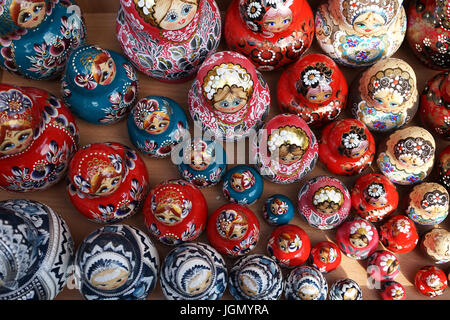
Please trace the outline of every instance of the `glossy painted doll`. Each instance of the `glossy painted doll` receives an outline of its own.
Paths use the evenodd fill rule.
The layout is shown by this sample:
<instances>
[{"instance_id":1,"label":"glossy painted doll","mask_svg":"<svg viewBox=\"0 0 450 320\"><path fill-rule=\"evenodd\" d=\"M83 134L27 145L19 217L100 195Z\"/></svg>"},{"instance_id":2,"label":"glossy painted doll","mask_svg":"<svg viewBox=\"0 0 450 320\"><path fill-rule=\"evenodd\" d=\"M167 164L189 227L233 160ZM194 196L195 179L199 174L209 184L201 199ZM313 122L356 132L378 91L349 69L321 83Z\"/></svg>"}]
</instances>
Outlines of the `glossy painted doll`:
<instances>
[{"instance_id":1,"label":"glossy painted doll","mask_svg":"<svg viewBox=\"0 0 450 320\"><path fill-rule=\"evenodd\" d=\"M189 92L189 109L195 124L210 136L225 140L238 140L249 136L253 131L260 128L269 111L270 105L270 94L268 85L260 74L246 57L238 53L224 50L209 57L201 67Z\"/></svg>"},{"instance_id":2,"label":"glossy painted doll","mask_svg":"<svg viewBox=\"0 0 450 320\"><path fill-rule=\"evenodd\" d=\"M242 53L251 60L259 71L269 71L277 69L287 64L295 61L310 47L314 34L314 17L308 2L303 0L234 0L228 8L225 19L225 39L229 49Z\"/></svg>"},{"instance_id":3,"label":"glossy painted doll","mask_svg":"<svg viewBox=\"0 0 450 320\"><path fill-rule=\"evenodd\" d=\"M398 49L404 40L406 29L406 15L401 0L329 0L328 3L320 5L316 13L316 38L323 51L340 64L351 67L367 67L382 59L392 56Z\"/></svg>"},{"instance_id":4,"label":"glossy painted doll","mask_svg":"<svg viewBox=\"0 0 450 320\"><path fill-rule=\"evenodd\" d=\"M184 82L194 77L202 63L215 51L219 44L221 35L221 19L219 10L214 0L122 0L116 23L117 38L125 54L133 63L138 70L155 79L168 82Z\"/></svg>"},{"instance_id":5,"label":"glossy painted doll","mask_svg":"<svg viewBox=\"0 0 450 320\"><path fill-rule=\"evenodd\" d=\"M447 190L450 190L450 146L447 146L440 154L437 162L438 180L440 184L444 186Z\"/></svg>"},{"instance_id":6,"label":"glossy painted doll","mask_svg":"<svg viewBox=\"0 0 450 320\"><path fill-rule=\"evenodd\" d=\"M49 80L57 78L63 73L70 53L84 42L86 29L80 8L72 0L5 0L0 3L0 64L2 68L16 74L37 80Z\"/></svg>"},{"instance_id":7,"label":"glossy painted doll","mask_svg":"<svg viewBox=\"0 0 450 320\"><path fill-rule=\"evenodd\" d=\"M17 87L1 83L0 88L0 188L10 191L21 192L29 192L47 189L60 181L66 174L70 160L78 148L78 129L73 115L63 102L49 93L40 89L27 87Z\"/></svg>"},{"instance_id":8,"label":"glossy painted doll","mask_svg":"<svg viewBox=\"0 0 450 320\"><path fill-rule=\"evenodd\" d=\"M379 62L360 74L354 81L349 96L349 103L352 109L353 116L363 122L373 132L378 132L383 133L395 130L403 127L412 120L418 108L419 101L416 76L413 68L403 60L394 58L389 58Z\"/></svg>"},{"instance_id":9,"label":"glossy painted doll","mask_svg":"<svg viewBox=\"0 0 450 320\"><path fill-rule=\"evenodd\" d=\"M86 121L96 124L113 124L125 118L130 110L134 105L137 99L138 93L138 81L137 74L131 64L121 55L111 50L106 50L94 45L80 46L69 56L68 63L62 82L62 92L64 100L71 109L75 115Z\"/></svg>"},{"instance_id":10,"label":"glossy painted doll","mask_svg":"<svg viewBox=\"0 0 450 320\"><path fill-rule=\"evenodd\" d=\"M335 120L346 106L348 89L347 82L344 76L335 62L330 58L322 54L310 54L303 57L295 63L286 68L282 74L278 83L277 91L277 95L279 106L282 112L297 114L311 127L318 127L331 121Z\"/></svg>"}]
</instances>

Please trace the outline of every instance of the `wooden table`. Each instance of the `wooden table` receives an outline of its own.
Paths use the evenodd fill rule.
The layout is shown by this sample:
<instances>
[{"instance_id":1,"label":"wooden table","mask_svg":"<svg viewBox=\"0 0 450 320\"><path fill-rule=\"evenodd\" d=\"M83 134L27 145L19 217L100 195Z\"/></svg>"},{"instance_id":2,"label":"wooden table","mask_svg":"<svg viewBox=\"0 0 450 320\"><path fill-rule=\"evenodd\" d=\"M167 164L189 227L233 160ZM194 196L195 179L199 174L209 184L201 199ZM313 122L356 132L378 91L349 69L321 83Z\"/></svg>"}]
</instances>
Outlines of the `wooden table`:
<instances>
[{"instance_id":1,"label":"wooden table","mask_svg":"<svg viewBox=\"0 0 450 320\"><path fill-rule=\"evenodd\" d=\"M23 198L44 202L62 215L70 228L76 248L85 237L100 226L87 220L73 208L66 193L65 181L45 191L29 194L16 194L0 191L0 200ZM78 0L87 24L87 42L121 52L115 33L115 21L119 0ZM328 174L319 162L314 171L298 183L287 185L278 185L266 181L262 198L255 204L250 207L259 218L262 232L259 243L253 253L266 254L266 246L268 238L274 227L268 225L262 217L262 206L266 198L275 193L286 194L295 204L299 189L305 181L317 175ZM125 121L111 126L97 126L78 119L81 146L90 143L113 141L133 146L128 137ZM325 276L330 285L338 279L351 278L359 284L363 291L363 298L373 300L380 299L377 290L370 289L367 284L366 261L353 260L343 255L341 266L336 270ZM396 278L406 289L408 299L427 299L414 288L414 275L420 267L434 263L417 248L410 253L398 255L401 268L400 273ZM143 74L139 74L140 86L140 97L151 95L162 95L174 99L185 109L188 116L187 96L191 82L180 84L165 84L151 79ZM180 178L177 169L169 159L152 159L144 157L149 174L151 188L165 179ZM405 60L414 67L418 80L418 87L420 91L424 88L426 81L436 73L418 62L405 42L402 47L394 56ZM42 82L28 80L3 72L1 76L1 82L17 85L35 86L49 91L60 97L60 81ZM296 214L291 223L298 225L306 231L310 238L312 245L324 240L335 241L335 230L321 231L311 227ZM221 205L226 203L221 190L221 185L202 190L207 200L210 214ZM263 74L270 86L272 94L272 101L269 119L279 113L276 98L276 86L281 72L271 72ZM83 298L78 291L66 288L57 296L59 300L77 300ZM142 213L140 212L123 222L145 230ZM172 248L153 239L162 260ZM349 84L360 70L347 68L342 68ZM164 299L159 283L157 288L149 295L149 299ZM227 148L228 158L230 167L236 165L236 158L231 149ZM339 177L350 189L357 177ZM230 0L217 0L221 10L225 12ZM437 138L437 155L448 144ZM308 53L321 52L315 39ZM433 299L450 299L450 288L443 295ZM405 195L411 188L398 186L401 195ZM450 219L446 219L440 226L450 230ZM236 259L225 258L229 269ZM374 164L365 173L379 171ZM197 241L207 242L205 231ZM313 10L317 7L318 1L310 1ZM422 125L416 116L411 124ZM227 291L222 299L232 299L231 295ZM445 264L440 266L447 273L449 265ZM340 117L350 117L349 109ZM219 50L226 50L223 39ZM429 229L418 227L420 234ZM434 181L435 171L427 180ZM401 206L396 213L403 213ZM376 136L377 142L384 137ZM283 270L286 277L289 270ZM384 248L379 243L379 249Z\"/></svg>"}]
</instances>

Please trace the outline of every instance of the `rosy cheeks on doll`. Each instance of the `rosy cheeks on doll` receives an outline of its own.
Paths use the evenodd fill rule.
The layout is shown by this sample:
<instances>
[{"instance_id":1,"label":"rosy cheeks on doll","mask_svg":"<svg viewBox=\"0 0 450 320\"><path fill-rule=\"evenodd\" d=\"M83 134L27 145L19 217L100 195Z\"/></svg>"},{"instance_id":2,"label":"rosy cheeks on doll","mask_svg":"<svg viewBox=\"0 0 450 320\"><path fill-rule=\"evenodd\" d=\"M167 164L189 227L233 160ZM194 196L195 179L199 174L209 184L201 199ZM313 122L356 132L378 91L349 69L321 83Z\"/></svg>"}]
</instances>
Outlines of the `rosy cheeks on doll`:
<instances>
[{"instance_id":1,"label":"rosy cheeks on doll","mask_svg":"<svg viewBox=\"0 0 450 320\"><path fill-rule=\"evenodd\" d=\"M231 92L226 95L224 99L221 100L214 103L214 105L215 109L221 112L226 113L234 113L239 111L246 105L247 101L247 100L238 96L236 96Z\"/></svg>"},{"instance_id":2,"label":"rosy cheeks on doll","mask_svg":"<svg viewBox=\"0 0 450 320\"><path fill-rule=\"evenodd\" d=\"M100 185L95 192L96 195L100 195L105 196L110 195L116 191L119 187L121 183L121 177L107 177L103 179Z\"/></svg>"},{"instance_id":3,"label":"rosy cheeks on doll","mask_svg":"<svg viewBox=\"0 0 450 320\"><path fill-rule=\"evenodd\" d=\"M263 23L264 29L268 30L267 31L276 33L281 32L285 30L291 25L292 21L292 14L282 15L283 14L278 14L274 16L271 16L267 18L267 14L263 19Z\"/></svg>"},{"instance_id":4,"label":"rosy cheeks on doll","mask_svg":"<svg viewBox=\"0 0 450 320\"><path fill-rule=\"evenodd\" d=\"M178 208L167 206L164 207L158 208L155 212L155 217L160 221L165 224L170 225L174 225L178 223L183 220L181 216L177 213L182 211Z\"/></svg>"},{"instance_id":5,"label":"rosy cheeks on doll","mask_svg":"<svg viewBox=\"0 0 450 320\"><path fill-rule=\"evenodd\" d=\"M211 162L211 158L206 155L202 154L198 155L196 155L192 157L191 163L190 165L192 169L197 170L199 171L204 170L208 167Z\"/></svg>"},{"instance_id":6,"label":"rosy cheeks on doll","mask_svg":"<svg viewBox=\"0 0 450 320\"><path fill-rule=\"evenodd\" d=\"M332 90L331 89L328 89L324 90L311 90L308 92L306 97L310 102L319 104L329 100L332 94Z\"/></svg>"},{"instance_id":7,"label":"rosy cheeks on doll","mask_svg":"<svg viewBox=\"0 0 450 320\"><path fill-rule=\"evenodd\" d=\"M99 82L102 85L107 85L111 83L114 79L116 74L116 67L114 62L112 58L109 59L109 60L104 63L100 64L99 67L101 71Z\"/></svg>"},{"instance_id":8,"label":"rosy cheeks on doll","mask_svg":"<svg viewBox=\"0 0 450 320\"><path fill-rule=\"evenodd\" d=\"M403 100L396 92L391 92L383 91L378 93L373 97L373 98L375 105L375 107L381 109L394 110L401 105Z\"/></svg>"},{"instance_id":9,"label":"rosy cheeks on doll","mask_svg":"<svg viewBox=\"0 0 450 320\"><path fill-rule=\"evenodd\" d=\"M166 15L160 23L160 27L163 29L172 31L181 29L188 25L193 19L196 13L198 6L192 3L184 2L180 0L174 0L169 10Z\"/></svg>"},{"instance_id":10,"label":"rosy cheeks on doll","mask_svg":"<svg viewBox=\"0 0 450 320\"><path fill-rule=\"evenodd\" d=\"M148 121L146 121L145 130L152 134L160 134L166 131L169 126L170 122L170 119L168 115L162 112L156 112L158 113L154 113L150 114Z\"/></svg>"},{"instance_id":11,"label":"rosy cheeks on doll","mask_svg":"<svg viewBox=\"0 0 450 320\"><path fill-rule=\"evenodd\" d=\"M18 16L17 20L17 24L21 27L26 28L33 28L39 25L43 20L45 16L46 10L46 6L45 2L27 3L24 0L21 4L21 9Z\"/></svg>"},{"instance_id":12,"label":"rosy cheeks on doll","mask_svg":"<svg viewBox=\"0 0 450 320\"><path fill-rule=\"evenodd\" d=\"M354 29L357 33L361 33L366 35L370 35L379 31L385 24L385 22L382 16L376 13L372 12L367 12L362 14L356 18L353 24Z\"/></svg>"},{"instance_id":13,"label":"rosy cheeks on doll","mask_svg":"<svg viewBox=\"0 0 450 320\"><path fill-rule=\"evenodd\" d=\"M33 130L31 128L23 130L6 130L5 136L3 140L0 145L0 155L9 155L18 153L26 149L31 142L33 138Z\"/></svg>"}]
</instances>

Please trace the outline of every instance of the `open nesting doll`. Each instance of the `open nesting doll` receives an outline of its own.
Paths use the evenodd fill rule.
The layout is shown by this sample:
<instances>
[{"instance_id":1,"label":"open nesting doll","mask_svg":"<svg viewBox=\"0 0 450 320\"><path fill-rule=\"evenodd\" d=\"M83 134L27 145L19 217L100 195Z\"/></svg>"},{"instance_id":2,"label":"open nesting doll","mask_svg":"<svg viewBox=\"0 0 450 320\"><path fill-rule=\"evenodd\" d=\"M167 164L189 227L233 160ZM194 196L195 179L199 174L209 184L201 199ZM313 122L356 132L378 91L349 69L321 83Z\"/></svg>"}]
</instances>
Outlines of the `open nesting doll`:
<instances>
[{"instance_id":1,"label":"open nesting doll","mask_svg":"<svg viewBox=\"0 0 450 320\"><path fill-rule=\"evenodd\" d=\"M439 70L448 70L450 67L450 14L448 1L442 0L414 0L410 2L407 12L408 27L406 37L411 48L414 53L422 63L431 68Z\"/></svg>"},{"instance_id":2,"label":"open nesting doll","mask_svg":"<svg viewBox=\"0 0 450 320\"><path fill-rule=\"evenodd\" d=\"M334 174L347 176L359 174L370 166L375 156L375 142L373 136L365 125L361 121L354 119L342 119L329 124L323 129L319 144L319 158L322 164L326 167L328 171Z\"/></svg>"},{"instance_id":3,"label":"open nesting doll","mask_svg":"<svg viewBox=\"0 0 450 320\"><path fill-rule=\"evenodd\" d=\"M62 91L63 99L75 115L88 122L95 124L113 124L125 118L130 110L134 105L137 99L138 93L138 81L137 74L132 66L125 57L111 50L103 49L97 46L90 45L80 47L73 51L69 57L67 65L62 81Z\"/></svg>"},{"instance_id":4,"label":"open nesting doll","mask_svg":"<svg viewBox=\"0 0 450 320\"><path fill-rule=\"evenodd\" d=\"M0 202L0 231L1 235L0 260L0 280L1 284L0 299L5 301L18 300L52 300L65 288L70 271L73 258L74 244L68 226L61 216L45 204L28 200L8 200Z\"/></svg>"},{"instance_id":5,"label":"open nesting doll","mask_svg":"<svg viewBox=\"0 0 450 320\"><path fill-rule=\"evenodd\" d=\"M261 75L246 57L238 53L230 51L223 51L213 55L204 62L200 68L196 78L191 87L188 99L190 112L195 124L199 127L209 136L224 140L239 140L248 136L261 127L269 111L270 105L270 94L269 87Z\"/></svg>"},{"instance_id":6,"label":"open nesting doll","mask_svg":"<svg viewBox=\"0 0 450 320\"><path fill-rule=\"evenodd\" d=\"M314 134L303 119L298 116L293 114L282 114L274 117L267 122L261 134L253 140L252 146L254 155L256 159L257 168L262 176L272 182L282 184L288 184L293 183L303 178L313 170L318 160L318 142Z\"/></svg>"},{"instance_id":7,"label":"open nesting doll","mask_svg":"<svg viewBox=\"0 0 450 320\"><path fill-rule=\"evenodd\" d=\"M2 68L15 74L36 80L52 80L61 76L65 68L70 53L84 42L86 34L86 29L80 8L71 0L5 0L0 3L0 64Z\"/></svg>"},{"instance_id":8,"label":"open nesting doll","mask_svg":"<svg viewBox=\"0 0 450 320\"><path fill-rule=\"evenodd\" d=\"M41 89L26 87L17 87L1 83L0 88L0 189L16 192L32 192L46 189L58 183L65 175L69 166L69 161L78 149L78 142L79 138L78 129L73 115L63 102L51 94Z\"/></svg>"},{"instance_id":9,"label":"open nesting doll","mask_svg":"<svg viewBox=\"0 0 450 320\"><path fill-rule=\"evenodd\" d=\"M277 96L280 110L285 113L291 113L299 115L311 127L319 127L334 120L339 116L346 105L347 101L348 88L346 79L335 62L327 56L322 54L308 54L293 64L287 67L281 75L277 89Z\"/></svg>"},{"instance_id":10,"label":"open nesting doll","mask_svg":"<svg viewBox=\"0 0 450 320\"><path fill-rule=\"evenodd\" d=\"M411 126L406 128L398 130L391 134L386 140L382 142L379 148L380 152L377 158L377 163L380 171L394 183L402 185L409 185L421 182L427 177L433 168L436 148L435 141L432 135L426 130L420 127L415 126Z\"/></svg>"},{"instance_id":11,"label":"open nesting doll","mask_svg":"<svg viewBox=\"0 0 450 320\"><path fill-rule=\"evenodd\" d=\"M194 77L200 66L217 48L220 43L222 24L219 10L214 0L121 0L116 25L117 38L122 49L125 54L141 72L157 80L174 83L187 81Z\"/></svg>"},{"instance_id":12,"label":"open nesting doll","mask_svg":"<svg viewBox=\"0 0 450 320\"><path fill-rule=\"evenodd\" d=\"M402 59L390 58L381 61L377 63L357 76L353 82L349 96L349 102L353 116L363 122L373 132L378 132L383 133L392 131L403 127L413 118L417 111L419 103L419 95L417 87L417 81L415 73L412 67Z\"/></svg>"},{"instance_id":13,"label":"open nesting doll","mask_svg":"<svg viewBox=\"0 0 450 320\"><path fill-rule=\"evenodd\" d=\"M439 183L443 185L449 192L450 188L450 145L449 145L440 153L437 164L438 176Z\"/></svg>"},{"instance_id":14,"label":"open nesting doll","mask_svg":"<svg viewBox=\"0 0 450 320\"><path fill-rule=\"evenodd\" d=\"M258 70L263 71L275 70L298 59L311 45L314 35L314 18L311 8L306 0L234 0L228 8L225 19L224 30L225 40L230 50L240 52L251 60Z\"/></svg>"},{"instance_id":15,"label":"open nesting doll","mask_svg":"<svg viewBox=\"0 0 450 320\"><path fill-rule=\"evenodd\" d=\"M443 72L436 75L428 81L424 89L420 98L420 108L419 113L422 123L424 124L440 138L445 140L450 141L450 117L449 113L450 103L450 76L449 72Z\"/></svg>"},{"instance_id":16,"label":"open nesting doll","mask_svg":"<svg viewBox=\"0 0 450 320\"><path fill-rule=\"evenodd\" d=\"M402 44L405 36L407 23L405 10L402 5L403 0L328 0L328 2L319 6L316 13L315 32L318 42L324 52L340 64L351 67L366 67L372 65L378 61L392 56Z\"/></svg>"},{"instance_id":17,"label":"open nesting doll","mask_svg":"<svg viewBox=\"0 0 450 320\"><path fill-rule=\"evenodd\" d=\"M69 180L67 191L70 199L75 208L89 220L100 223L114 223L132 216L140 209L148 190L149 179L145 164L138 154L127 146L117 143L97 143L87 145L78 151L71 160L68 176Z\"/></svg>"}]
</instances>

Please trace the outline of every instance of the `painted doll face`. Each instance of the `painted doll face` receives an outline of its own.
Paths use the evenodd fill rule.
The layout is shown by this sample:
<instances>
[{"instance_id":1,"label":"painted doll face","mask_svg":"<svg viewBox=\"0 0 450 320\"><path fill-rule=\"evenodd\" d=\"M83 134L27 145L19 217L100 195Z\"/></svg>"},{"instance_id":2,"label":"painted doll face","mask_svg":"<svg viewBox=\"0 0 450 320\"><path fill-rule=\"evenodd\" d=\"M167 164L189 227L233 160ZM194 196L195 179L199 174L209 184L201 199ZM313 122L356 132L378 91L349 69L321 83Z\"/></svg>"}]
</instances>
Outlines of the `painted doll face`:
<instances>
[{"instance_id":1,"label":"painted doll face","mask_svg":"<svg viewBox=\"0 0 450 320\"><path fill-rule=\"evenodd\" d=\"M206 152L198 152L192 151L190 167L195 170L200 171L207 169L210 164L211 164L212 160L212 159L211 155Z\"/></svg>"},{"instance_id":2,"label":"painted doll face","mask_svg":"<svg viewBox=\"0 0 450 320\"><path fill-rule=\"evenodd\" d=\"M208 288L211 283L212 279L212 274L210 270L202 270L192 277L187 285L186 289L188 294L194 295L203 292Z\"/></svg>"},{"instance_id":3,"label":"painted doll face","mask_svg":"<svg viewBox=\"0 0 450 320\"><path fill-rule=\"evenodd\" d=\"M5 133L2 141L0 141L0 155L10 155L15 154L21 152L27 148L33 140L33 129L29 128L16 129L12 128L5 129Z\"/></svg>"},{"instance_id":4,"label":"painted doll face","mask_svg":"<svg viewBox=\"0 0 450 320\"><path fill-rule=\"evenodd\" d=\"M384 18L380 14L372 12L365 12L357 17L354 22L353 25L354 30L358 33L366 35L370 35L375 33L379 31L380 29L384 27L385 23Z\"/></svg>"},{"instance_id":5,"label":"painted doll face","mask_svg":"<svg viewBox=\"0 0 450 320\"><path fill-rule=\"evenodd\" d=\"M214 99L214 108L220 112L227 113L235 113L239 111L246 105L248 100L245 92L242 88L233 86L230 88L229 86L225 86L223 89L219 89L217 93L215 94Z\"/></svg>"},{"instance_id":6,"label":"painted doll face","mask_svg":"<svg viewBox=\"0 0 450 320\"><path fill-rule=\"evenodd\" d=\"M128 271L123 268L116 266L109 268L107 268L94 274L90 280L91 284L96 288L102 290L113 290L118 288L125 284L128 279L129 275Z\"/></svg>"},{"instance_id":7,"label":"painted doll face","mask_svg":"<svg viewBox=\"0 0 450 320\"><path fill-rule=\"evenodd\" d=\"M252 277L245 273L244 273L239 276L239 285L240 287L244 292L246 294L253 297L258 295L258 284L253 277Z\"/></svg>"},{"instance_id":8,"label":"painted doll face","mask_svg":"<svg viewBox=\"0 0 450 320\"><path fill-rule=\"evenodd\" d=\"M168 114L164 112L160 111L156 111L148 115L147 119L145 121L145 130L148 132L152 134L160 134L166 131L169 126L170 122L170 118Z\"/></svg>"},{"instance_id":9,"label":"painted doll face","mask_svg":"<svg viewBox=\"0 0 450 320\"><path fill-rule=\"evenodd\" d=\"M158 15L161 15L165 11L166 13L162 19L159 24L160 28L171 31L176 30L183 28L189 24L193 19L197 11L198 7L196 1L189 1L175 0L169 1L161 1L160 4L156 4L154 17L158 19ZM167 3L171 3L169 8L167 10Z\"/></svg>"},{"instance_id":10,"label":"painted doll face","mask_svg":"<svg viewBox=\"0 0 450 320\"><path fill-rule=\"evenodd\" d=\"M349 237L350 242L354 247L359 248L364 248L368 246L369 242L369 241L365 234L358 232L355 233L350 235L350 239Z\"/></svg>"},{"instance_id":11,"label":"painted doll face","mask_svg":"<svg viewBox=\"0 0 450 320\"><path fill-rule=\"evenodd\" d=\"M107 196L113 194L119 187L121 183L121 177L119 176L109 176L101 178L101 181L95 191L94 190L95 195L103 196Z\"/></svg>"},{"instance_id":12,"label":"painted doll face","mask_svg":"<svg viewBox=\"0 0 450 320\"><path fill-rule=\"evenodd\" d=\"M37 26L42 22L45 17L46 13L46 5L45 1L35 2L29 1L20 0L12 2L11 11L16 11L17 13L16 24L21 27L28 29L33 28ZM14 17L15 15L13 12L12 16Z\"/></svg>"},{"instance_id":13,"label":"painted doll face","mask_svg":"<svg viewBox=\"0 0 450 320\"><path fill-rule=\"evenodd\" d=\"M249 228L248 223L245 217L233 210L229 210L222 212L219 216L219 220L217 225L219 233L225 238L231 240L239 240L243 238Z\"/></svg>"},{"instance_id":14,"label":"painted doll face","mask_svg":"<svg viewBox=\"0 0 450 320\"><path fill-rule=\"evenodd\" d=\"M332 94L332 89L330 86L326 85L327 86L320 86L316 88L312 88L308 91L306 95L306 99L310 102L318 104L322 103L330 99L330 98Z\"/></svg>"},{"instance_id":15,"label":"painted doll face","mask_svg":"<svg viewBox=\"0 0 450 320\"><path fill-rule=\"evenodd\" d=\"M292 236L288 234L283 234L279 236L278 241L278 245L279 247L283 252L290 253L297 251L301 246L301 242L298 236L294 238L290 237Z\"/></svg>"},{"instance_id":16,"label":"painted doll face","mask_svg":"<svg viewBox=\"0 0 450 320\"><path fill-rule=\"evenodd\" d=\"M319 291L317 287L313 285L308 283L303 283L305 284L302 284L298 291L298 295L303 299L301 300L313 300L319 296Z\"/></svg>"},{"instance_id":17,"label":"painted doll face","mask_svg":"<svg viewBox=\"0 0 450 320\"><path fill-rule=\"evenodd\" d=\"M288 205L283 201L278 199L274 199L271 203L270 206L271 212L276 215L278 215L285 214L288 210Z\"/></svg>"},{"instance_id":18,"label":"painted doll face","mask_svg":"<svg viewBox=\"0 0 450 320\"><path fill-rule=\"evenodd\" d=\"M283 144L285 145L280 146L279 151L280 163L288 165L295 163L300 160L301 160L304 154L304 151L300 146L288 144Z\"/></svg>"},{"instance_id":19,"label":"painted doll face","mask_svg":"<svg viewBox=\"0 0 450 320\"><path fill-rule=\"evenodd\" d=\"M116 66L114 60L110 57L104 58L100 57L100 60L99 60L93 64L93 69L92 71L94 75L94 79L101 85L107 85L111 83L115 78L116 74ZM102 54L99 55L103 55L103 52Z\"/></svg>"},{"instance_id":20,"label":"painted doll face","mask_svg":"<svg viewBox=\"0 0 450 320\"><path fill-rule=\"evenodd\" d=\"M241 173L235 173L231 176L230 183L232 188L237 192L244 192L244 191L249 189L254 185L253 180L253 175L248 171Z\"/></svg>"},{"instance_id":21,"label":"painted doll face","mask_svg":"<svg viewBox=\"0 0 450 320\"><path fill-rule=\"evenodd\" d=\"M169 203L163 203L156 208L155 215L156 219L167 225L174 225L182 221L184 219L181 215L181 208L177 205L173 203L167 204Z\"/></svg>"},{"instance_id":22,"label":"painted doll face","mask_svg":"<svg viewBox=\"0 0 450 320\"><path fill-rule=\"evenodd\" d=\"M389 90L383 90L374 94L373 99L376 108L388 111L396 110L399 106L401 106L404 100L401 96L397 91L390 92Z\"/></svg>"},{"instance_id":23,"label":"painted doll face","mask_svg":"<svg viewBox=\"0 0 450 320\"><path fill-rule=\"evenodd\" d=\"M312 202L314 206L318 212L326 215L330 215L335 213L340 210L344 200L344 196L342 192L338 188L331 186L326 186L326 187L318 189L314 194Z\"/></svg>"},{"instance_id":24,"label":"painted doll face","mask_svg":"<svg viewBox=\"0 0 450 320\"><path fill-rule=\"evenodd\" d=\"M292 22L292 13L290 9L280 11L273 8L267 12L263 18L262 24L265 30L275 33L281 32L289 28Z\"/></svg>"},{"instance_id":25,"label":"painted doll face","mask_svg":"<svg viewBox=\"0 0 450 320\"><path fill-rule=\"evenodd\" d=\"M366 201L370 204L378 207L385 206L387 203L386 192L383 184L382 183L372 182L363 192L363 194Z\"/></svg>"}]
</instances>

